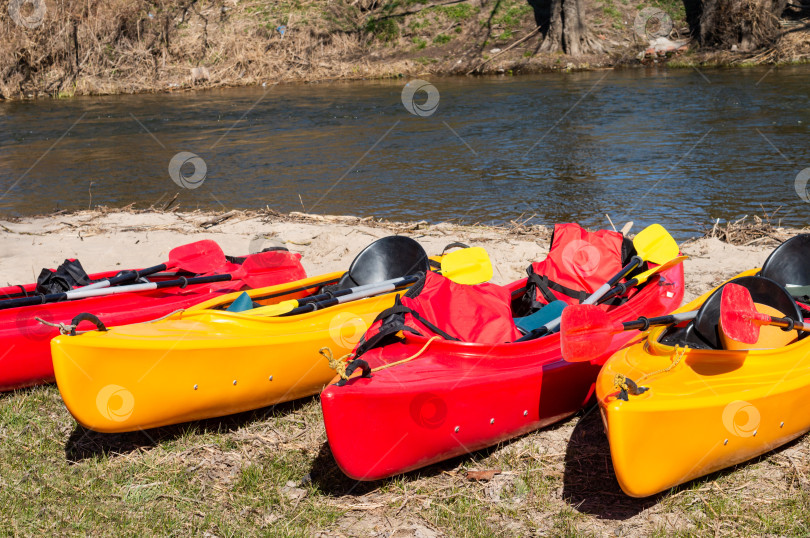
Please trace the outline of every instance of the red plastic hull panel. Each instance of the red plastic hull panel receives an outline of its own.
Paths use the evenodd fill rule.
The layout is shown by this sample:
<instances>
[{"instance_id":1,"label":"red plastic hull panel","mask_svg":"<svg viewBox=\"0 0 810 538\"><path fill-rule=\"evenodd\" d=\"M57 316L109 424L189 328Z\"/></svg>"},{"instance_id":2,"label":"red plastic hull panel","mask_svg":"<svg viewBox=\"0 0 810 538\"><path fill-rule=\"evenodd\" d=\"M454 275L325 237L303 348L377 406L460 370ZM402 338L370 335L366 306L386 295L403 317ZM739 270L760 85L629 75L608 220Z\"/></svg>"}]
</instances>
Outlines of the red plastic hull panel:
<instances>
[{"instance_id":1,"label":"red plastic hull panel","mask_svg":"<svg viewBox=\"0 0 810 538\"><path fill-rule=\"evenodd\" d=\"M371 379L354 377L343 388L332 384L322 392L321 403L330 449L342 471L355 480L376 480L403 473L484 448L565 419L583 408L593 397L595 380L602 365L613 352L639 338L638 332L624 332L615 336L609 350L593 362L571 363L561 360L559 334L524 343L487 345L434 341L420 357L409 362L375 372ZM642 315L653 316L667 313L679 306L683 295L683 266L678 266L664 273L668 286L660 286L654 281L628 304L613 310L611 316L619 320ZM410 337L406 342L375 349L363 356L373 368L412 356L426 343L425 339Z\"/></svg>"}]
</instances>

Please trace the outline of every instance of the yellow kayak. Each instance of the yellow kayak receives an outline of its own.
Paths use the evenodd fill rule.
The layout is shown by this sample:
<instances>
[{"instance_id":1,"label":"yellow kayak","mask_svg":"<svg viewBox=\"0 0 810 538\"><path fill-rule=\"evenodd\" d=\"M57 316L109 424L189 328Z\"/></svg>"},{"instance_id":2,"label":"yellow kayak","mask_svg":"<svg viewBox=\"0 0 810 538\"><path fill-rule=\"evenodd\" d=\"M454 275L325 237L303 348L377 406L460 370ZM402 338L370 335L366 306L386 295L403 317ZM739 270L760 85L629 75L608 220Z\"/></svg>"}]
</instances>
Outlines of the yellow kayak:
<instances>
[{"instance_id":1,"label":"yellow kayak","mask_svg":"<svg viewBox=\"0 0 810 538\"><path fill-rule=\"evenodd\" d=\"M328 346L335 358L350 352L379 313L394 304L395 296L407 287L302 314L278 316L278 303L319 293L324 285L339 283L352 276L351 288L363 284L362 277L378 276L397 264L397 260L386 260L378 256L362 265L360 253L347 274L338 272L247 292L253 304L251 309L239 312L224 310L238 300L247 300L237 293L210 300L158 321L115 327L106 332L94 331L74 336L65 335L54 338L51 345L56 381L67 408L81 425L100 432L124 432L242 412L318 393L336 375L318 349ZM402 253L403 242L419 246L413 240L400 237L388 245L409 270L415 264ZM427 271L428 259L422 250L424 266L420 271ZM457 251L444 257L450 259Z\"/></svg>"},{"instance_id":2,"label":"yellow kayak","mask_svg":"<svg viewBox=\"0 0 810 538\"><path fill-rule=\"evenodd\" d=\"M810 393L810 338L799 338L796 331L787 332L775 327L764 327L757 343L749 346L723 341L722 330L710 323L712 316L706 316L717 303L714 290L681 307L678 312L699 311L694 321L674 327L662 327L651 330L642 341L618 352L606 362L597 380L596 393L609 442L615 474L623 491L632 497L645 497L713 472L753 458L810 431L810 415L806 408ZM778 283L769 281L776 287L753 295L757 311L802 319L794 299ZM741 273L734 281L750 286L757 270ZM634 382L641 390L627 389Z\"/></svg>"},{"instance_id":3,"label":"yellow kayak","mask_svg":"<svg viewBox=\"0 0 810 538\"><path fill-rule=\"evenodd\" d=\"M124 432L225 415L254 409L318 393L336 374L318 354L318 348L328 345L337 356L351 350L379 312L393 305L395 293L391 293L296 316L284 317L262 317L260 308L245 312L229 312L217 309L235 300L239 294L222 297L221 302L197 306L162 321L111 328L108 332L90 332L74 337L68 335L55 337L51 346L57 383L66 406L81 425L100 432ZM252 297L281 293L279 300L291 299L300 292L285 293L285 289L296 289L308 285L317 285L330 277L339 278L342 272L247 293Z\"/></svg>"}]
</instances>

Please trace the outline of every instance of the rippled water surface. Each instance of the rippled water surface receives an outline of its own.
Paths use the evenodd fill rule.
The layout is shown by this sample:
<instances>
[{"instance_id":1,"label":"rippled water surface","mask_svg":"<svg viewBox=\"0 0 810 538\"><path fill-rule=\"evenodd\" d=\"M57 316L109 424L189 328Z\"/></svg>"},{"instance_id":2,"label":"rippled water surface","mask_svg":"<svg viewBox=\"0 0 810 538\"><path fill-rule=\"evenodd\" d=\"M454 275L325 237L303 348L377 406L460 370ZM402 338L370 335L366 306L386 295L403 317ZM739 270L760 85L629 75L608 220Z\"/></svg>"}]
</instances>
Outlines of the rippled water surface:
<instances>
[{"instance_id":1,"label":"rippled water surface","mask_svg":"<svg viewBox=\"0 0 810 538\"><path fill-rule=\"evenodd\" d=\"M400 97L406 80L281 86L182 93L0 103L0 213L7 215L37 214L63 208L74 209L92 205L161 204L178 192L181 208L270 208L391 218L503 223L518 218L540 223L574 219L589 225L607 225L606 213L618 224L631 219L640 225L659 220L682 239L698 233L715 218L728 219L778 210L774 218L790 225L808 225L807 205L796 192L796 174L810 166L810 68L711 70L633 70L495 78L431 78L440 96L437 111L426 118L408 113ZM208 174L197 189L180 189L170 177L170 160L179 152L193 152L204 161ZM194 166L187 164L181 171L190 175Z\"/></svg>"}]
</instances>

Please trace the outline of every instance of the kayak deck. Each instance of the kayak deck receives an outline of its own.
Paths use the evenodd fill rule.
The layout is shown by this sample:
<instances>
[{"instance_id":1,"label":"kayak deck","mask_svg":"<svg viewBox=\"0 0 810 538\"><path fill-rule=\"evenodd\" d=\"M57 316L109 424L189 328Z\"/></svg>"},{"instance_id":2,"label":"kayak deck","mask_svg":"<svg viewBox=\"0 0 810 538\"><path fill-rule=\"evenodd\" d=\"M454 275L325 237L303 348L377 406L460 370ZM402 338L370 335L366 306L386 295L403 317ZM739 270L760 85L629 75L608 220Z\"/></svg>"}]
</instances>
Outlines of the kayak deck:
<instances>
[{"instance_id":1,"label":"kayak deck","mask_svg":"<svg viewBox=\"0 0 810 538\"><path fill-rule=\"evenodd\" d=\"M615 335L609 350L591 362L565 362L560 355L560 333L529 341L499 344L479 344L427 339L407 334L404 342L373 349L362 356L372 368L380 368L371 378L353 377L343 386L330 385L321 394L321 403L330 448L336 461L345 474L356 480L375 480L417 469L456 456L483 448L561 420L577 412L593 397L596 375L611 352L640 336L626 332ZM623 319L640 312L650 315L666 314L680 304L683 292L683 272L681 264L657 276L627 304L607 309L612 319ZM517 292L526 284L524 279L511 285L511 291Z\"/></svg>"},{"instance_id":2,"label":"kayak deck","mask_svg":"<svg viewBox=\"0 0 810 538\"><path fill-rule=\"evenodd\" d=\"M597 396L610 445L613 464L619 484L627 494L636 497L645 497L760 455L797 437L810 430L810 416L803 410L810 395L810 339L805 338L781 348L736 351L674 347L660 342L666 328L656 328L642 341L615 354L604 366L597 383ZM620 399L615 377L621 374L649 389L639 396L629 395L628 402ZM710 292L678 310L687 311L698 309ZM749 271L739 276L752 274L757 271Z\"/></svg>"}]
</instances>

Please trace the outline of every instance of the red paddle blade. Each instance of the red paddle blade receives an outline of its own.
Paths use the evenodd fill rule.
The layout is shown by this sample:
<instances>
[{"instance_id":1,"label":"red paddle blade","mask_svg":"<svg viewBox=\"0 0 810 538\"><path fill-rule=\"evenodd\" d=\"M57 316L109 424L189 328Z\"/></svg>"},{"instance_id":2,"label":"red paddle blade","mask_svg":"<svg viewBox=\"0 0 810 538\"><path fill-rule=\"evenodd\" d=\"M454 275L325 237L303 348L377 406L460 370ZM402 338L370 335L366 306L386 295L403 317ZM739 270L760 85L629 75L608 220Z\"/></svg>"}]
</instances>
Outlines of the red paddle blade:
<instances>
[{"instance_id":1,"label":"red paddle blade","mask_svg":"<svg viewBox=\"0 0 810 538\"><path fill-rule=\"evenodd\" d=\"M197 274L208 273L216 271L224 266L227 261L224 253L217 243L212 240L203 240L174 248L170 251L167 266L185 270Z\"/></svg>"},{"instance_id":2,"label":"red paddle blade","mask_svg":"<svg viewBox=\"0 0 810 538\"><path fill-rule=\"evenodd\" d=\"M732 340L748 344L755 344L759 339L760 325L769 321L770 317L757 311L749 290L739 284L729 283L723 287L721 299L720 318L720 327L724 335Z\"/></svg>"},{"instance_id":3,"label":"red paddle blade","mask_svg":"<svg viewBox=\"0 0 810 538\"><path fill-rule=\"evenodd\" d=\"M299 261L301 256L284 250L257 253L247 256L240 268L232 273L233 280L241 279L246 285L252 288L263 287L279 283L292 281L306 278L306 274Z\"/></svg>"},{"instance_id":4,"label":"red paddle blade","mask_svg":"<svg viewBox=\"0 0 810 538\"><path fill-rule=\"evenodd\" d=\"M609 347L614 333L622 330L622 326L614 324L603 310L598 305L571 305L564 309L561 318L560 332L561 336L561 349L564 360L571 362L585 362L593 360L602 355Z\"/></svg>"}]
</instances>

